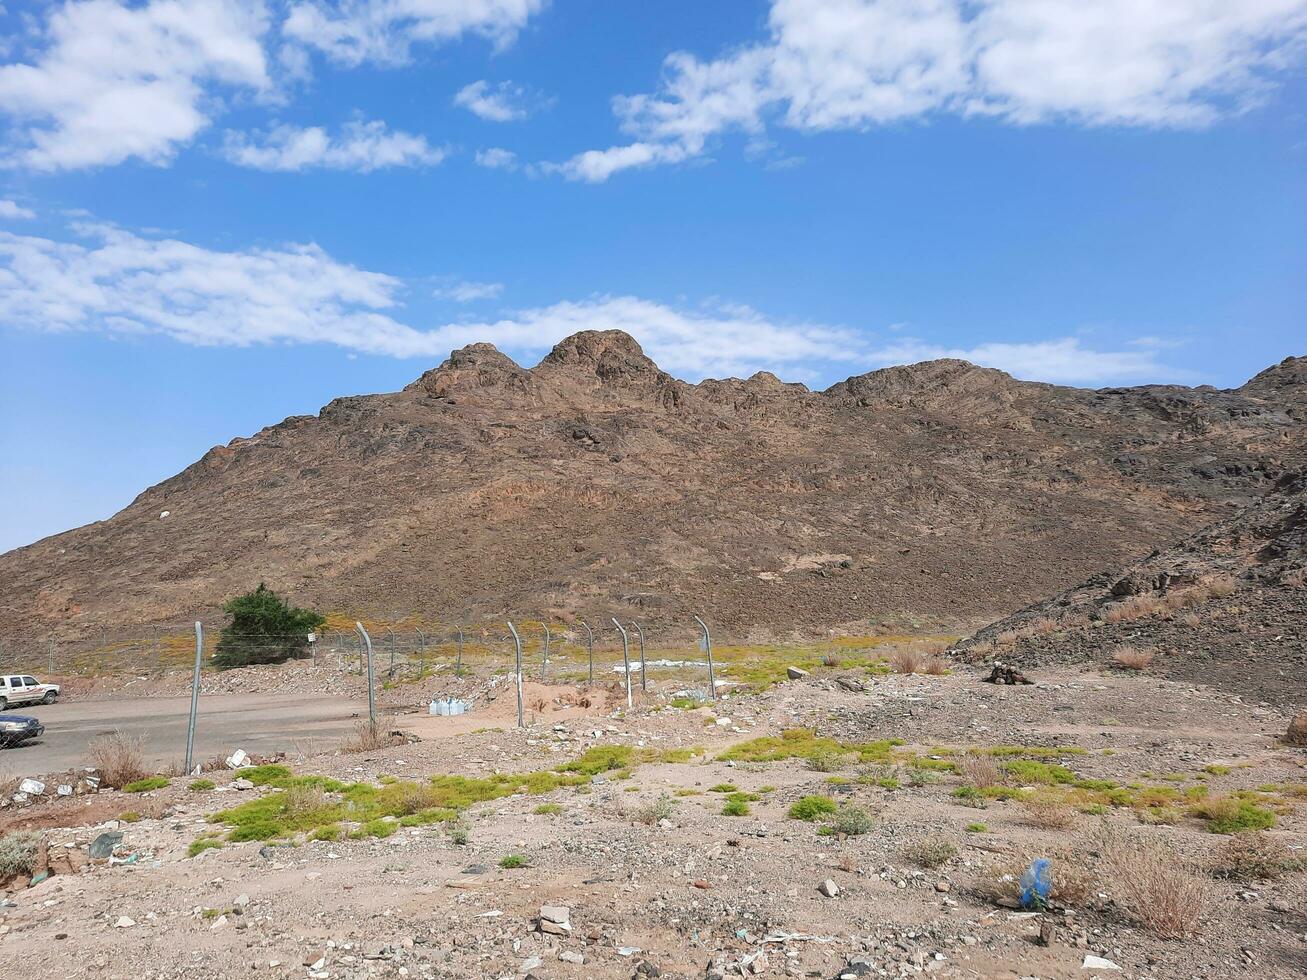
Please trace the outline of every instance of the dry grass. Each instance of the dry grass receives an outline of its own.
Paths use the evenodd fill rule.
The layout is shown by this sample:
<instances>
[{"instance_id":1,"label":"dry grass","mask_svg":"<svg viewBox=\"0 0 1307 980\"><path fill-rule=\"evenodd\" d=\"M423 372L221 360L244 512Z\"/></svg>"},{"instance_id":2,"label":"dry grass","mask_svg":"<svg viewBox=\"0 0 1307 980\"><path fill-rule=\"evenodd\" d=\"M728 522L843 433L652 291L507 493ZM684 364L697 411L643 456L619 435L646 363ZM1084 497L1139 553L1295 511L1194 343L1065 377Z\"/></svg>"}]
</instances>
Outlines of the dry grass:
<instances>
[{"instance_id":1,"label":"dry grass","mask_svg":"<svg viewBox=\"0 0 1307 980\"><path fill-rule=\"evenodd\" d=\"M913 674L918 673L923 661L921 654L914 650L905 648L895 651L890 658L890 664L894 671L901 674Z\"/></svg>"},{"instance_id":2,"label":"dry grass","mask_svg":"<svg viewBox=\"0 0 1307 980\"><path fill-rule=\"evenodd\" d=\"M1214 876L1241 882L1276 880L1290 873L1307 869L1307 859L1296 858L1281 840L1261 832L1254 831L1231 835L1210 858L1209 869Z\"/></svg>"},{"instance_id":3,"label":"dry grass","mask_svg":"<svg viewBox=\"0 0 1307 980\"><path fill-rule=\"evenodd\" d=\"M910 862L927 869L935 869L945 864L957 856L957 847L950 841L941 837L935 837L908 843L901 849L901 855Z\"/></svg>"},{"instance_id":4,"label":"dry grass","mask_svg":"<svg viewBox=\"0 0 1307 980\"><path fill-rule=\"evenodd\" d=\"M1149 594L1135 596L1107 608L1103 615L1103 620L1110 624L1129 622L1158 615L1166 609L1166 604L1159 596Z\"/></svg>"},{"instance_id":5,"label":"dry grass","mask_svg":"<svg viewBox=\"0 0 1307 980\"><path fill-rule=\"evenodd\" d=\"M1126 669L1140 671L1145 670L1154 662L1155 652L1150 649L1140 649L1129 645L1119 647L1112 655L1111 660L1113 664Z\"/></svg>"},{"instance_id":6,"label":"dry grass","mask_svg":"<svg viewBox=\"0 0 1307 980\"><path fill-rule=\"evenodd\" d=\"M352 733L344 738L340 744L340 751L344 753L362 753L374 751L393 745L394 741L390 733L392 726L389 719L379 719L374 725L370 720L360 719L355 725Z\"/></svg>"},{"instance_id":7,"label":"dry grass","mask_svg":"<svg viewBox=\"0 0 1307 980\"><path fill-rule=\"evenodd\" d=\"M1307 567L1289 570L1280 575L1279 580L1280 584L1288 587L1299 588L1307 587Z\"/></svg>"},{"instance_id":8,"label":"dry grass","mask_svg":"<svg viewBox=\"0 0 1307 980\"><path fill-rule=\"evenodd\" d=\"M330 801L324 790L319 785L293 785L285 790L283 801L286 816L294 818L300 818L312 815L321 811L329 805Z\"/></svg>"},{"instance_id":9,"label":"dry grass","mask_svg":"<svg viewBox=\"0 0 1307 980\"><path fill-rule=\"evenodd\" d=\"M1024 822L1034 827L1047 830L1068 830L1076 826L1078 819L1076 812L1072 807L1052 801L1044 800L1032 800L1025 805Z\"/></svg>"},{"instance_id":10,"label":"dry grass","mask_svg":"<svg viewBox=\"0 0 1307 980\"><path fill-rule=\"evenodd\" d=\"M145 766L144 749L144 738L137 736L129 736L120 731L94 738L87 746L87 764L99 771L102 786L117 789L150 775Z\"/></svg>"},{"instance_id":11,"label":"dry grass","mask_svg":"<svg viewBox=\"0 0 1307 980\"><path fill-rule=\"evenodd\" d=\"M1179 939L1197 932L1203 917L1212 904L1213 896L1210 884L1187 868L1181 854L1160 841L1125 837L1105 826L1093 844L1102 858L1106 875L1115 898L1147 929L1162 937Z\"/></svg>"},{"instance_id":12,"label":"dry grass","mask_svg":"<svg viewBox=\"0 0 1307 980\"><path fill-rule=\"evenodd\" d=\"M947 674L949 669L947 662L937 656L929 656L922 664L920 672L927 675L941 676Z\"/></svg>"},{"instance_id":13,"label":"dry grass","mask_svg":"<svg viewBox=\"0 0 1307 980\"><path fill-rule=\"evenodd\" d=\"M1204 583L1201 587L1209 597L1222 598L1232 595L1238 588L1237 578L1229 575L1225 575Z\"/></svg>"},{"instance_id":14,"label":"dry grass","mask_svg":"<svg viewBox=\"0 0 1307 980\"><path fill-rule=\"evenodd\" d=\"M966 755L960 760L959 765L960 772L966 784L980 789L1000 785L1002 781L1002 774L996 762L990 755Z\"/></svg>"}]
</instances>

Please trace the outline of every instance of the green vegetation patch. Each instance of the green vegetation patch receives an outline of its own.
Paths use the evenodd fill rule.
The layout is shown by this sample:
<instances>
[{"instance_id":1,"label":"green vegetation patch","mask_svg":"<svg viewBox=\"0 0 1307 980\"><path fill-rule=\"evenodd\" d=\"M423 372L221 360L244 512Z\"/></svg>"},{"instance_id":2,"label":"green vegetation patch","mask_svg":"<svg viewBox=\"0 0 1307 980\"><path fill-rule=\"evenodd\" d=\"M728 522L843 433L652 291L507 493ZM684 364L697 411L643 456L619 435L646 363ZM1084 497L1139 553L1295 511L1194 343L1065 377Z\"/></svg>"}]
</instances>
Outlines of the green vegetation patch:
<instances>
[{"instance_id":1,"label":"green vegetation patch","mask_svg":"<svg viewBox=\"0 0 1307 980\"><path fill-rule=\"evenodd\" d=\"M838 808L834 800L828 796L820 795L808 795L793 803L788 812L788 816L793 819L813 822L835 813Z\"/></svg>"},{"instance_id":2,"label":"green vegetation patch","mask_svg":"<svg viewBox=\"0 0 1307 980\"><path fill-rule=\"evenodd\" d=\"M198 792L208 791L215 788L215 784L212 780L206 779L198 779L191 782L188 787L189 791Z\"/></svg>"},{"instance_id":3,"label":"green vegetation patch","mask_svg":"<svg viewBox=\"0 0 1307 980\"><path fill-rule=\"evenodd\" d=\"M826 760L833 756L852 757L852 761L864 763L891 761L893 747L903 744L901 740L890 739L864 743L844 742L818 736L811 729L796 728L783 731L780 736L766 736L739 743L717 757L719 761L754 762L773 762L796 758L808 760Z\"/></svg>"},{"instance_id":4,"label":"green vegetation patch","mask_svg":"<svg viewBox=\"0 0 1307 980\"><path fill-rule=\"evenodd\" d=\"M191 842L188 848L187 856L192 858L205 851L212 849L222 848L224 845L223 841L214 837L201 837Z\"/></svg>"},{"instance_id":5,"label":"green vegetation patch","mask_svg":"<svg viewBox=\"0 0 1307 980\"><path fill-rule=\"evenodd\" d=\"M170 785L170 781L166 777L158 776L153 776L126 784L122 788L123 792L138 793L151 791L165 788Z\"/></svg>"},{"instance_id":6,"label":"green vegetation patch","mask_svg":"<svg viewBox=\"0 0 1307 980\"><path fill-rule=\"evenodd\" d=\"M529 865L528 859L521 855L511 854L503 856L498 863L499 867L505 869L518 869L528 867Z\"/></svg>"}]
</instances>

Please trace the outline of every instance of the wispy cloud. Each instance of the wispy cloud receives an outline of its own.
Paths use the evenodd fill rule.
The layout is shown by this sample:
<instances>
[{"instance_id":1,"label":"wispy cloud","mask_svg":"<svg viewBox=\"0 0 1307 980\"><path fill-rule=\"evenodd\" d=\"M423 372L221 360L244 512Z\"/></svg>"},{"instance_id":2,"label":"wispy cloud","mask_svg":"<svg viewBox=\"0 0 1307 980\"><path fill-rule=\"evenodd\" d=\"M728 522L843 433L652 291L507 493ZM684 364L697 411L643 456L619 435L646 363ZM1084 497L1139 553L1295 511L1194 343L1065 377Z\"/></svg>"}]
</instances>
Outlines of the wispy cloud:
<instances>
[{"instance_id":1,"label":"wispy cloud","mask_svg":"<svg viewBox=\"0 0 1307 980\"><path fill-rule=\"evenodd\" d=\"M437 298L452 300L459 303L467 303L498 298L502 294L504 287L503 283L458 281L438 287L433 291L433 295Z\"/></svg>"},{"instance_id":2,"label":"wispy cloud","mask_svg":"<svg viewBox=\"0 0 1307 980\"><path fill-rule=\"evenodd\" d=\"M297 171L320 168L366 172L393 167L435 166L447 156L444 149L430 146L424 136L388 130L384 122L376 120L348 122L334 139L321 127L298 127L277 124L264 134L248 134L228 132L224 148L226 159L243 166L272 171Z\"/></svg>"},{"instance_id":3,"label":"wispy cloud","mask_svg":"<svg viewBox=\"0 0 1307 980\"><path fill-rule=\"evenodd\" d=\"M356 352L401 357L441 358L452 348L487 340L520 355L541 354L564 337L581 330L621 329L631 333L664 368L685 378L750 374L763 368L788 376L851 374L886 365L944 357L958 357L1034 380L1088 384L1177 378L1153 349L1097 350L1072 337L1023 342L995 341L957 348L906 337L880 344L872 335L852 327L772 318L743 304L719 302L692 307L666 304L631 295L598 295L506 312L495 318L452 322L422 330L403 322L404 301L410 286L399 278L340 262L312 243L224 252L90 222L74 225L75 235L62 240L0 231L0 325L50 332L95 331L119 334L157 334L195 345L331 344ZM445 298L469 302L495 299L503 287L497 283L451 281L436 290Z\"/></svg>"},{"instance_id":4,"label":"wispy cloud","mask_svg":"<svg viewBox=\"0 0 1307 980\"><path fill-rule=\"evenodd\" d=\"M805 132L873 127L943 113L992 117L1018 126L1064 119L1074 124L1167 127L1199 127L1259 103L1273 87L1278 74L1307 48L1307 0L1242 0L1234 4L1205 0L1098 0L771 0L768 39L705 62L683 51L668 56L658 92L616 98L613 109L633 142L577 155L554 169L572 179L600 182L619 170L678 162L704 153L710 138L733 129L756 136L774 123Z\"/></svg>"},{"instance_id":5,"label":"wispy cloud","mask_svg":"<svg viewBox=\"0 0 1307 980\"><path fill-rule=\"evenodd\" d=\"M288 38L322 52L339 64L352 67L364 63L394 64L407 62L414 44L440 45L470 34L488 39L497 49L510 45L532 16L544 9L548 0L313 0L292 3L282 31Z\"/></svg>"},{"instance_id":6,"label":"wispy cloud","mask_svg":"<svg viewBox=\"0 0 1307 980\"><path fill-rule=\"evenodd\" d=\"M509 122L526 118L535 109L546 102L522 86L506 81L493 85L485 80L479 80L463 87L454 95L454 104L466 109L484 120L496 122Z\"/></svg>"},{"instance_id":7,"label":"wispy cloud","mask_svg":"<svg viewBox=\"0 0 1307 980\"><path fill-rule=\"evenodd\" d=\"M35 211L22 206L11 200L5 199L0 199L0 219L15 220L27 220L34 219L36 215Z\"/></svg>"},{"instance_id":8,"label":"wispy cloud","mask_svg":"<svg viewBox=\"0 0 1307 980\"><path fill-rule=\"evenodd\" d=\"M489 169L496 169L512 171L518 169L519 165L516 154L511 151L501 148L489 148L476 152L474 159L478 165Z\"/></svg>"}]
</instances>

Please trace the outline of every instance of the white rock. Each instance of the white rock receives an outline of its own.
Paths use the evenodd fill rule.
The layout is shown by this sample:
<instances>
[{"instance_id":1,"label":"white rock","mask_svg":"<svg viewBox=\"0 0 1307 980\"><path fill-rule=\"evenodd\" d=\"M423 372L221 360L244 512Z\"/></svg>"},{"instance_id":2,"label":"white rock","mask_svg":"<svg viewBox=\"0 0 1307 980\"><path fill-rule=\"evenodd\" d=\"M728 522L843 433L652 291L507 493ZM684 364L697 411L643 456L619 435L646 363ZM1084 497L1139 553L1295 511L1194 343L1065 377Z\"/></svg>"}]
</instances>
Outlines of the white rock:
<instances>
[{"instance_id":1,"label":"white rock","mask_svg":"<svg viewBox=\"0 0 1307 980\"><path fill-rule=\"evenodd\" d=\"M1110 960L1093 955L1086 954L1082 965L1082 969L1094 969L1120 971L1122 968Z\"/></svg>"},{"instance_id":2,"label":"white rock","mask_svg":"<svg viewBox=\"0 0 1307 980\"><path fill-rule=\"evenodd\" d=\"M127 928L134 927L136 924L135 920L127 916L120 916L115 923L115 927L122 928Z\"/></svg>"},{"instance_id":3,"label":"white rock","mask_svg":"<svg viewBox=\"0 0 1307 980\"><path fill-rule=\"evenodd\" d=\"M829 898L837 897L840 890L837 884L832 879L825 879L818 887L818 891L823 895Z\"/></svg>"},{"instance_id":4,"label":"white rock","mask_svg":"<svg viewBox=\"0 0 1307 980\"><path fill-rule=\"evenodd\" d=\"M226 764L229 769L236 770L250 765L249 759L247 753L241 749L237 749L231 756L226 759Z\"/></svg>"},{"instance_id":5,"label":"white rock","mask_svg":"<svg viewBox=\"0 0 1307 980\"><path fill-rule=\"evenodd\" d=\"M34 795L40 795L44 793L46 788L45 783L35 779L25 778L19 783L19 792Z\"/></svg>"}]
</instances>

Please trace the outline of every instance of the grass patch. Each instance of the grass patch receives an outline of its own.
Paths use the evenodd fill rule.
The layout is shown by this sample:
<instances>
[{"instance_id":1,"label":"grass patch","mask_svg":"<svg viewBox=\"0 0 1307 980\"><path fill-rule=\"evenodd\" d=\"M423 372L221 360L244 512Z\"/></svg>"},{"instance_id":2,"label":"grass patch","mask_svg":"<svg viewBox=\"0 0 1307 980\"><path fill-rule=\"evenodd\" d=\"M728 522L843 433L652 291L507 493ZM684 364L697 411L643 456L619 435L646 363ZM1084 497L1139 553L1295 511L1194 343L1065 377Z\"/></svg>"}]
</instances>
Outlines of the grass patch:
<instances>
[{"instance_id":1,"label":"grass patch","mask_svg":"<svg viewBox=\"0 0 1307 980\"><path fill-rule=\"evenodd\" d=\"M171 785L168 778L160 776L153 776L128 783L121 787L124 792L139 793L161 789Z\"/></svg>"},{"instance_id":2,"label":"grass patch","mask_svg":"<svg viewBox=\"0 0 1307 980\"><path fill-rule=\"evenodd\" d=\"M555 803L545 803L537 806L533 809L533 813L537 815L557 815L563 813L564 809L561 804Z\"/></svg>"},{"instance_id":3,"label":"grass patch","mask_svg":"<svg viewBox=\"0 0 1307 980\"><path fill-rule=\"evenodd\" d=\"M834 800L827 796L821 795L810 795L802 798L794 803L788 810L788 816L793 819L812 822L835 813L838 809Z\"/></svg>"},{"instance_id":4,"label":"grass patch","mask_svg":"<svg viewBox=\"0 0 1307 980\"><path fill-rule=\"evenodd\" d=\"M529 863L527 858L521 855L513 854L503 856L498 863L498 866L503 869L519 869L528 867Z\"/></svg>"},{"instance_id":5,"label":"grass patch","mask_svg":"<svg viewBox=\"0 0 1307 980\"><path fill-rule=\"evenodd\" d=\"M1270 829L1276 824L1275 812L1243 799L1230 796L1202 802L1191 809L1191 813L1206 820L1208 831L1219 834L1233 834Z\"/></svg>"},{"instance_id":6,"label":"grass patch","mask_svg":"<svg viewBox=\"0 0 1307 980\"><path fill-rule=\"evenodd\" d=\"M738 791L738 787L731 783L721 783L709 788L707 792L727 794L733 793Z\"/></svg>"},{"instance_id":7,"label":"grass patch","mask_svg":"<svg viewBox=\"0 0 1307 980\"><path fill-rule=\"evenodd\" d=\"M750 806L746 800L729 797L726 801L722 810L722 815L730 817L741 817L749 815L751 811Z\"/></svg>"},{"instance_id":8,"label":"grass patch","mask_svg":"<svg viewBox=\"0 0 1307 980\"><path fill-rule=\"evenodd\" d=\"M966 824L965 831L969 833L984 833L988 832L988 828L986 824L977 822Z\"/></svg>"},{"instance_id":9,"label":"grass patch","mask_svg":"<svg viewBox=\"0 0 1307 980\"><path fill-rule=\"evenodd\" d=\"M201 837L191 842L188 848L187 856L192 858L208 850L221 848L225 845L223 841L214 837Z\"/></svg>"},{"instance_id":10,"label":"grass patch","mask_svg":"<svg viewBox=\"0 0 1307 980\"><path fill-rule=\"evenodd\" d=\"M828 765L832 758L844 759L853 755L853 761L864 763L892 761L892 748L903 743L896 739L862 743L842 742L828 738L819 737L811 729L796 728L783 731L780 736L766 736L739 743L717 757L719 761L752 762L774 762L797 758Z\"/></svg>"},{"instance_id":11,"label":"grass patch","mask_svg":"<svg viewBox=\"0 0 1307 980\"><path fill-rule=\"evenodd\" d=\"M204 779L198 779L193 781L189 784L188 789L193 792L199 792L208 791L214 789L216 784L212 780Z\"/></svg>"}]
</instances>

